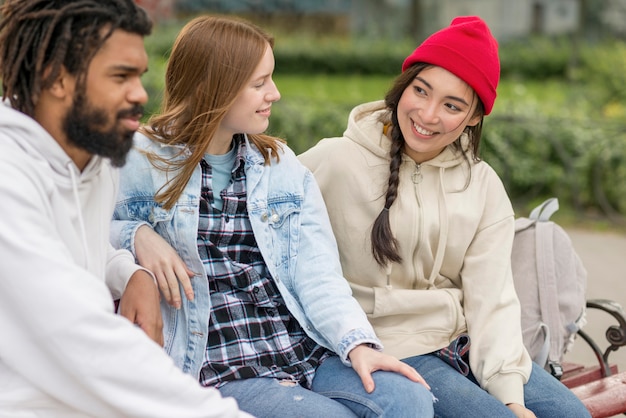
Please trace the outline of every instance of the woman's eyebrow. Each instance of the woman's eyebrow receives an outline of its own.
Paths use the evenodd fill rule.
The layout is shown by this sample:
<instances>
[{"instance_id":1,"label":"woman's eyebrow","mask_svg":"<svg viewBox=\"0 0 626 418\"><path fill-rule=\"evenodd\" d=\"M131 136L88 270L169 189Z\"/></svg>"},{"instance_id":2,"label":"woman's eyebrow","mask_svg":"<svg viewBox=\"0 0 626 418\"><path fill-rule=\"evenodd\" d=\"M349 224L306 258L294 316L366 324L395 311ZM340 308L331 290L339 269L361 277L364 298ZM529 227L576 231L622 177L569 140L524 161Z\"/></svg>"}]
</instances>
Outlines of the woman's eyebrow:
<instances>
[{"instance_id":1,"label":"woman's eyebrow","mask_svg":"<svg viewBox=\"0 0 626 418\"><path fill-rule=\"evenodd\" d=\"M455 96L446 96L448 99L460 102L461 103L469 106L469 102L468 104L463 98ZM424 79L422 77L416 76L415 79L418 80L424 84L428 89L433 90L433 89L430 83L429 83Z\"/></svg>"}]
</instances>

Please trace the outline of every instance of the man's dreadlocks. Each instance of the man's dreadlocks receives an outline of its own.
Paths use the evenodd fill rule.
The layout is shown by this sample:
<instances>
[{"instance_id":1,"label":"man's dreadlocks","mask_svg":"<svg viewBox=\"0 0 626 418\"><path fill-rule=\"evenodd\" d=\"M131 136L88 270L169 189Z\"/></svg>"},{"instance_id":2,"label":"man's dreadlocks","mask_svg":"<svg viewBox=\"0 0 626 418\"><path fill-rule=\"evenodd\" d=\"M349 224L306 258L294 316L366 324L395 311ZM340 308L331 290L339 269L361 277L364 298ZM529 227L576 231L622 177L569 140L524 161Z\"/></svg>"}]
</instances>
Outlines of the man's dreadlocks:
<instances>
[{"instance_id":1,"label":"man's dreadlocks","mask_svg":"<svg viewBox=\"0 0 626 418\"><path fill-rule=\"evenodd\" d=\"M3 99L8 98L13 108L33 117L35 106L42 90L51 86L63 67L71 74L77 77L79 84L84 79L86 71L93 57L114 30L119 29L143 36L149 35L153 25L146 13L131 0L7 0L0 11L3 17L0 23L0 75L2 79Z\"/></svg>"}]
</instances>

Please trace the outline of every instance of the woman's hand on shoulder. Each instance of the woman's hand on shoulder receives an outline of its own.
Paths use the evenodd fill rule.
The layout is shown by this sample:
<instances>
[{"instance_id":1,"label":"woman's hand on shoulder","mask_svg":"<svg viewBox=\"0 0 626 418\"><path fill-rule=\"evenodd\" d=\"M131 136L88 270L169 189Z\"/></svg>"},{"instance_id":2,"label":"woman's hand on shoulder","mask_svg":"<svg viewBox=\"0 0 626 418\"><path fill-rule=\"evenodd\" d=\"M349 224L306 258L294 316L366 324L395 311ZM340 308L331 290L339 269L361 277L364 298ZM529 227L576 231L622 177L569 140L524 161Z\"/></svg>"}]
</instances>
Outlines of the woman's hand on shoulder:
<instances>
[{"instance_id":1,"label":"woman's hand on shoulder","mask_svg":"<svg viewBox=\"0 0 626 418\"><path fill-rule=\"evenodd\" d=\"M426 388L430 389L430 387L423 378L414 368L392 356L382 353L364 344L356 347L349 352L348 356L352 364L353 368L361 378L365 390L369 393L374 391L375 385L371 375L374 371L381 370L395 372L403 375L415 382L423 384Z\"/></svg>"},{"instance_id":2,"label":"woman's hand on shoulder","mask_svg":"<svg viewBox=\"0 0 626 418\"><path fill-rule=\"evenodd\" d=\"M135 250L138 261L140 265L149 270L155 275L159 289L168 304L176 308L180 308L182 301L178 283L182 285L184 293L189 300L194 300L194 295L190 279L195 275L185 264L171 245L150 227L146 225L142 225L137 231L135 237Z\"/></svg>"},{"instance_id":3,"label":"woman's hand on shoulder","mask_svg":"<svg viewBox=\"0 0 626 418\"><path fill-rule=\"evenodd\" d=\"M518 418L536 418L536 415L531 411L524 406L520 404L514 403L507 404L507 406Z\"/></svg>"}]
</instances>

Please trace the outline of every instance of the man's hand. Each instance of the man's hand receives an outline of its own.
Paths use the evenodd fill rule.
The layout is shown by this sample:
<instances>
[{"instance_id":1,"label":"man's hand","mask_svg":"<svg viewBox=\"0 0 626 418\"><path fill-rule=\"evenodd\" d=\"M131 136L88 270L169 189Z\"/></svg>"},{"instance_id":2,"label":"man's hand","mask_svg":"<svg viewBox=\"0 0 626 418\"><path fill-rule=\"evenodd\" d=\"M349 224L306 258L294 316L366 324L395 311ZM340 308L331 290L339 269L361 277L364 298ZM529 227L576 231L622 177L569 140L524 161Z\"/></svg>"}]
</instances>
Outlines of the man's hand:
<instances>
[{"instance_id":1,"label":"man's hand","mask_svg":"<svg viewBox=\"0 0 626 418\"><path fill-rule=\"evenodd\" d=\"M159 302L159 292L154 280L150 274L142 270L138 270L132 275L120 300L119 309L119 313L141 328L149 337L162 346L164 344L163 331L162 333L163 325Z\"/></svg>"},{"instance_id":2,"label":"man's hand","mask_svg":"<svg viewBox=\"0 0 626 418\"><path fill-rule=\"evenodd\" d=\"M179 281L182 286L185 294L188 300L194 300L194 295L190 280L195 274L189 270L189 269L178 255L174 248L149 226L143 225L137 231L135 237L135 251L139 264L149 270L155 275L159 288L168 304L176 308L180 308L182 303L179 287Z\"/></svg>"},{"instance_id":3,"label":"man's hand","mask_svg":"<svg viewBox=\"0 0 626 418\"><path fill-rule=\"evenodd\" d=\"M426 388L430 389L430 387L416 370L407 364L400 361L394 357L377 351L365 345L360 345L351 350L348 355L354 369L361 378L365 390L369 393L374 392L375 386L371 373L380 370L396 372L405 376L415 382L423 384Z\"/></svg>"},{"instance_id":4,"label":"man's hand","mask_svg":"<svg viewBox=\"0 0 626 418\"><path fill-rule=\"evenodd\" d=\"M515 414L517 418L536 418L536 415L531 411L524 407L523 405L515 403L509 403L511 404L507 404L507 407Z\"/></svg>"}]
</instances>

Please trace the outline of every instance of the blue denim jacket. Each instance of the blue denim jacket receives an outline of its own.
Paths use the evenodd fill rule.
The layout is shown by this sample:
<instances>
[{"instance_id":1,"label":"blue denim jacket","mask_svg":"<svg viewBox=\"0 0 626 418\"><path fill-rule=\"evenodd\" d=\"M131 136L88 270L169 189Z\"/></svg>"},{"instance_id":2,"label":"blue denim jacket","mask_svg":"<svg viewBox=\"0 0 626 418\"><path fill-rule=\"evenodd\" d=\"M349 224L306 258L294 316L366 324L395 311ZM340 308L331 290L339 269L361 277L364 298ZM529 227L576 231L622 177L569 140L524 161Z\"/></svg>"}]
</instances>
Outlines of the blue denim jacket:
<instances>
[{"instance_id":1,"label":"blue denim jacket","mask_svg":"<svg viewBox=\"0 0 626 418\"><path fill-rule=\"evenodd\" d=\"M319 344L337 353L345 364L350 365L346 355L355 346L365 343L373 344L378 350L383 348L358 302L352 297L350 287L342 275L337 247L321 194L312 174L297 159L292 151L285 145L278 164L274 159L271 165L265 165L263 157L255 146L246 139L247 151L245 162L248 212L257 243L272 276L288 308L310 337ZM154 168L141 150L155 153L168 159L180 153L181 148L157 144L141 134L135 134L135 144L122 171L120 188L111 229L111 241L116 248L126 248L134 253L134 236L139 226L148 224L175 248L190 270L201 273L191 279L195 297L192 302L183 297L182 309L176 310L165 303L161 304L164 322L165 349L184 371L198 377L206 347L210 304L208 284L197 248L197 236L201 182L201 168L199 164L177 203L171 210L166 210L154 201L154 195L169 178L164 171ZM184 153L178 158L186 158Z\"/></svg>"}]
</instances>

